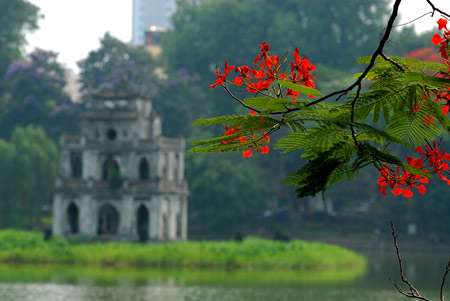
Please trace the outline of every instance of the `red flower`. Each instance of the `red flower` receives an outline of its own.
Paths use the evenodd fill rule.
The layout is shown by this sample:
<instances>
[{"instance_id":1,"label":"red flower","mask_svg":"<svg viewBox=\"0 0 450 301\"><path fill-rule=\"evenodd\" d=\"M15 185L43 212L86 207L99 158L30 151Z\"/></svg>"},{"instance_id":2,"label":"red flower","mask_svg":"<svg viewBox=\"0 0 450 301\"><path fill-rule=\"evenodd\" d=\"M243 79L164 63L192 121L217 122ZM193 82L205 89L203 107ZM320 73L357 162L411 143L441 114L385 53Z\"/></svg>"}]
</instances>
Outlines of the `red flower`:
<instances>
[{"instance_id":1,"label":"red flower","mask_svg":"<svg viewBox=\"0 0 450 301\"><path fill-rule=\"evenodd\" d=\"M420 185L417 187L419 194L424 195L426 192L426 187L424 185Z\"/></svg>"},{"instance_id":2,"label":"red flower","mask_svg":"<svg viewBox=\"0 0 450 301\"><path fill-rule=\"evenodd\" d=\"M403 197L408 198L409 198L413 197L413 193L410 189L406 188L407 189L404 189L402 193Z\"/></svg>"},{"instance_id":3,"label":"red flower","mask_svg":"<svg viewBox=\"0 0 450 301\"><path fill-rule=\"evenodd\" d=\"M255 76L255 77L259 79L263 79L265 76L265 74L263 70L257 70Z\"/></svg>"},{"instance_id":4,"label":"red flower","mask_svg":"<svg viewBox=\"0 0 450 301\"><path fill-rule=\"evenodd\" d=\"M439 34L434 34L436 35L433 35L432 39L432 43L435 45L439 46L444 40Z\"/></svg>"},{"instance_id":5,"label":"red flower","mask_svg":"<svg viewBox=\"0 0 450 301\"><path fill-rule=\"evenodd\" d=\"M403 189L399 188L401 187L396 186L393 190L392 188L392 194L395 196L399 196L403 193Z\"/></svg>"},{"instance_id":6,"label":"red flower","mask_svg":"<svg viewBox=\"0 0 450 301\"><path fill-rule=\"evenodd\" d=\"M230 65L226 62L225 61L224 68L224 73L221 73L219 69L216 69L215 71L216 81L208 86L211 88L217 88L215 87L220 86L224 85L230 72L233 72L231 71L235 70L235 66Z\"/></svg>"},{"instance_id":7,"label":"red flower","mask_svg":"<svg viewBox=\"0 0 450 301\"><path fill-rule=\"evenodd\" d=\"M406 158L409 165L414 168L421 169L423 168L423 163L424 165L423 159L420 158L416 159L412 157L407 156Z\"/></svg>"},{"instance_id":8,"label":"red flower","mask_svg":"<svg viewBox=\"0 0 450 301\"><path fill-rule=\"evenodd\" d=\"M255 116L257 115L257 112L255 110L251 109L249 109L248 113L250 114L248 115Z\"/></svg>"},{"instance_id":9,"label":"red flower","mask_svg":"<svg viewBox=\"0 0 450 301\"><path fill-rule=\"evenodd\" d=\"M286 95L291 97L294 98L298 97L300 93L291 89L288 89Z\"/></svg>"},{"instance_id":10,"label":"red flower","mask_svg":"<svg viewBox=\"0 0 450 301\"><path fill-rule=\"evenodd\" d=\"M253 153L251 149L246 149L248 150L244 150L242 153L242 157L244 158L248 158L252 157Z\"/></svg>"},{"instance_id":11,"label":"red flower","mask_svg":"<svg viewBox=\"0 0 450 301\"><path fill-rule=\"evenodd\" d=\"M439 29L439 30L446 29L447 31L447 20L443 18L440 18L437 22Z\"/></svg>"},{"instance_id":12,"label":"red flower","mask_svg":"<svg viewBox=\"0 0 450 301\"><path fill-rule=\"evenodd\" d=\"M239 76L238 76L234 78L233 83L237 86L241 86L243 83L243 78Z\"/></svg>"},{"instance_id":13,"label":"red flower","mask_svg":"<svg viewBox=\"0 0 450 301\"><path fill-rule=\"evenodd\" d=\"M261 147L260 152L263 156L264 155L269 154L270 150L269 146L265 145Z\"/></svg>"}]
</instances>

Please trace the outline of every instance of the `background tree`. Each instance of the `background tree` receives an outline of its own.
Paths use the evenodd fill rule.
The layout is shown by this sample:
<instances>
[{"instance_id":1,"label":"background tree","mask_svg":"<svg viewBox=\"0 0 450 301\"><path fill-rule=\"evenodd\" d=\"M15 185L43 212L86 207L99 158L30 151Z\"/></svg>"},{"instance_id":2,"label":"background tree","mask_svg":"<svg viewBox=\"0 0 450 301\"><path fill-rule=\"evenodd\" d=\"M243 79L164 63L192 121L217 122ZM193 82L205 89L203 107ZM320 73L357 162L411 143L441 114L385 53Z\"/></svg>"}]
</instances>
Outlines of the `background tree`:
<instances>
[{"instance_id":1,"label":"background tree","mask_svg":"<svg viewBox=\"0 0 450 301\"><path fill-rule=\"evenodd\" d=\"M0 24L0 76L3 77L8 67L12 61L21 57L22 53L22 48L25 43L25 33L29 31L37 29L37 23L39 16L39 9L28 1L24 0L0 0L0 9L1 13ZM0 94L3 94L3 81L0 81Z\"/></svg>"},{"instance_id":2,"label":"background tree","mask_svg":"<svg viewBox=\"0 0 450 301\"><path fill-rule=\"evenodd\" d=\"M9 67L5 75L5 80L7 91L0 120L0 133L2 137L9 137L10 135L17 126L23 126L31 124L42 126L54 138L58 137L61 132L75 129L78 110L76 105L70 99L64 89L66 84L65 75L65 71L61 65L57 62L57 54L53 52L37 49L29 54L27 58L14 61Z\"/></svg>"},{"instance_id":3,"label":"background tree","mask_svg":"<svg viewBox=\"0 0 450 301\"><path fill-rule=\"evenodd\" d=\"M43 206L50 206L53 197L54 181L57 170L58 162L58 154L56 146L47 136L42 128L30 126L22 128L18 127L14 131L11 137L10 141L0 140L0 193L1 197L0 204L0 227L10 227L27 228L38 227L42 213Z\"/></svg>"},{"instance_id":4,"label":"background tree","mask_svg":"<svg viewBox=\"0 0 450 301\"><path fill-rule=\"evenodd\" d=\"M128 45L115 38L107 32L101 40L101 44L99 49L91 51L86 59L79 62L79 66L81 70L81 77L82 91L85 93L91 93L98 89L103 85L108 84L118 89L125 88L120 85L130 84L142 94L148 97L154 96L158 90L157 86L159 81L156 71L156 65L149 53L144 47L136 47Z\"/></svg>"}]
</instances>

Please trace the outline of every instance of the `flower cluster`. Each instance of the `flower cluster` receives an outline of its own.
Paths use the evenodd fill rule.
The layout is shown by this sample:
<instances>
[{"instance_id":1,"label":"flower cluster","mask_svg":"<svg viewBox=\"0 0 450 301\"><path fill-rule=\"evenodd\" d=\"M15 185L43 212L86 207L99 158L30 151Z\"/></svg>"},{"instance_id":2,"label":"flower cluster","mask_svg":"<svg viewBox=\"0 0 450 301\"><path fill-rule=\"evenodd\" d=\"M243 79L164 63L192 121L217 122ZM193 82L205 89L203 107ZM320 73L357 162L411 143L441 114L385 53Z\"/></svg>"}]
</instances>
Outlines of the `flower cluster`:
<instances>
[{"instance_id":1,"label":"flower cluster","mask_svg":"<svg viewBox=\"0 0 450 301\"><path fill-rule=\"evenodd\" d=\"M387 187L391 188L391 193L395 196L402 196L408 198L414 197L413 189L416 189L423 196L426 192L426 188L424 184L428 184L429 180L428 176L432 173L434 173L449 186L450 184L450 178L447 177L446 173L448 173L450 169L448 161L450 161L450 153L446 153L439 149L437 142L432 145L429 145L424 148L420 146L416 148L416 153L418 153L420 157L415 157L407 156L407 163L413 168L421 171L423 175L415 174L409 172L403 168L397 167L395 170L384 164L379 170L380 175L377 181L379 191L384 195L387 195ZM427 161L428 167L425 166Z\"/></svg>"},{"instance_id":2,"label":"flower cluster","mask_svg":"<svg viewBox=\"0 0 450 301\"><path fill-rule=\"evenodd\" d=\"M450 36L450 32L447 26L448 21L442 18L438 20L438 29L443 32L441 37L441 34L435 34L432 39L433 44L439 47L439 52L440 56L437 57L437 61L443 62L449 67L448 72L440 72L436 74L436 77L441 78L450 79L450 64L449 60L448 51ZM448 115L450 111L450 89L445 89L434 93L431 95L434 102L438 103L444 116ZM428 114L423 120L426 125L434 124L435 117ZM413 112L416 113L420 111L420 105L416 104L413 108ZM428 52L428 58L430 58L430 54ZM424 97L425 100L429 97Z\"/></svg>"},{"instance_id":3,"label":"flower cluster","mask_svg":"<svg viewBox=\"0 0 450 301\"><path fill-rule=\"evenodd\" d=\"M448 21L442 18L437 21L439 30L442 31L442 36L439 34L435 34L432 39L432 42L437 46L439 46L439 51L441 58L445 64L449 66L449 71L447 74L443 73L439 74L439 77L450 78L450 65L448 51L449 44L450 38L450 31L447 26ZM450 108L450 90L446 91L442 91L437 94L434 100L442 105L441 109L444 116L449 114Z\"/></svg>"},{"instance_id":4,"label":"flower cluster","mask_svg":"<svg viewBox=\"0 0 450 301\"><path fill-rule=\"evenodd\" d=\"M253 156L254 151L255 151L263 155L269 154L270 150L268 144L270 141L270 137L268 133L264 132L261 134L254 133L247 135L243 134L239 127L225 127L225 132L224 136L227 136L220 142L223 144L229 144L233 143L241 145L245 145L247 147L242 153L242 158L249 158Z\"/></svg>"},{"instance_id":5,"label":"flower cluster","mask_svg":"<svg viewBox=\"0 0 450 301\"><path fill-rule=\"evenodd\" d=\"M448 162L450 162L450 153L445 152L440 149L436 142L432 145L427 145L425 148L421 147L417 147L416 151L420 156L420 158L415 160L427 161L429 168L428 172L433 172L443 181L448 185L450 185L450 178L446 174L450 171L450 167Z\"/></svg>"},{"instance_id":6,"label":"flower cluster","mask_svg":"<svg viewBox=\"0 0 450 301\"><path fill-rule=\"evenodd\" d=\"M440 34L435 34L432 38L432 43L440 47L439 51L443 60L448 64L449 57L447 48L448 49L450 38L450 31L447 26L448 21L442 18L437 21L439 30L442 31L442 35Z\"/></svg>"},{"instance_id":7,"label":"flower cluster","mask_svg":"<svg viewBox=\"0 0 450 301\"><path fill-rule=\"evenodd\" d=\"M387 195L387 187L391 188L391 191L394 196L402 196L406 198L410 198L414 196L413 188L417 190L422 195L426 193L426 188L424 184L428 184L428 178L420 175L413 174L398 166L395 170L384 164L379 170L380 175L377 181L379 191L384 195Z\"/></svg>"},{"instance_id":8,"label":"flower cluster","mask_svg":"<svg viewBox=\"0 0 450 301\"><path fill-rule=\"evenodd\" d=\"M220 86L224 86L227 82L238 87L244 86L249 93L271 92L270 88L273 82L277 80L288 80L294 83L304 85L313 88L315 87L314 76L310 73L317 68L305 57L301 58L298 48L293 52L293 59L290 63L290 73L282 72L282 63L287 60L276 55L270 55L270 45L264 41L260 45L260 50L254 60L252 66L245 65L237 66L230 65L225 62L223 71L216 69L215 72L216 80L208 87L213 88ZM286 96L298 97L300 93L287 88ZM228 79L233 72L235 74L231 80ZM280 96L279 91L274 95Z\"/></svg>"}]
</instances>

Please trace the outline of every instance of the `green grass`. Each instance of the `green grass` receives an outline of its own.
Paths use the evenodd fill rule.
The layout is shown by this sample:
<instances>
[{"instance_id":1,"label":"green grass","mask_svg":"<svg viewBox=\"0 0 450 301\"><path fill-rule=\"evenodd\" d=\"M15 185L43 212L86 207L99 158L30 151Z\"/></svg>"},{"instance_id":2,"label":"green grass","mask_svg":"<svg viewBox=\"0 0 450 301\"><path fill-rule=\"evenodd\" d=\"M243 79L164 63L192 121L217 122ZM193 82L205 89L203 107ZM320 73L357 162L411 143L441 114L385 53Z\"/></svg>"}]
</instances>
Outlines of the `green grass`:
<instances>
[{"instance_id":1,"label":"green grass","mask_svg":"<svg viewBox=\"0 0 450 301\"><path fill-rule=\"evenodd\" d=\"M322 243L308 242L297 240L285 243L255 238L249 238L240 243L232 241L222 242L196 242L192 241L180 242L144 244L124 243L108 243L74 244L61 239L55 239L49 242L44 242L40 233L10 230L0 231L0 263L15 264L68 264L80 266L121 268L123 267L171 269L209 269L258 270L284 271L288 270L323 271L343 271L347 270L364 271L366 264L365 258L355 252L336 246Z\"/></svg>"}]
</instances>

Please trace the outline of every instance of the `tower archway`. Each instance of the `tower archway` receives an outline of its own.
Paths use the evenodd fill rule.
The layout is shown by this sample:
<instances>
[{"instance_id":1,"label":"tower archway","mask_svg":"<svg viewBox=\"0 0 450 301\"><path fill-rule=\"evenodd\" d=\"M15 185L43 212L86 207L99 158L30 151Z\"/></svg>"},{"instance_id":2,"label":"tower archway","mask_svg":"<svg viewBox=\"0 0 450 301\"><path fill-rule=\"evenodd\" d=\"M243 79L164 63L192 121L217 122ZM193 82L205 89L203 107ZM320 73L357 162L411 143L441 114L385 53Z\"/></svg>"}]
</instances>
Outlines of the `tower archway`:
<instances>
[{"instance_id":1,"label":"tower archway","mask_svg":"<svg viewBox=\"0 0 450 301\"><path fill-rule=\"evenodd\" d=\"M136 213L137 215L137 230L138 238L140 242L144 242L148 241L149 236L149 232L150 220L149 211L145 205L141 204L138 208Z\"/></svg>"},{"instance_id":2,"label":"tower archway","mask_svg":"<svg viewBox=\"0 0 450 301\"><path fill-rule=\"evenodd\" d=\"M120 218L118 210L110 204L105 204L100 207L98 214L98 234L107 236L112 235L117 235L118 233Z\"/></svg>"},{"instance_id":3,"label":"tower archway","mask_svg":"<svg viewBox=\"0 0 450 301\"><path fill-rule=\"evenodd\" d=\"M77 205L72 202L71 202L67 208L67 217L69 228L69 233L71 234L75 234L79 233L79 210Z\"/></svg>"}]
</instances>

